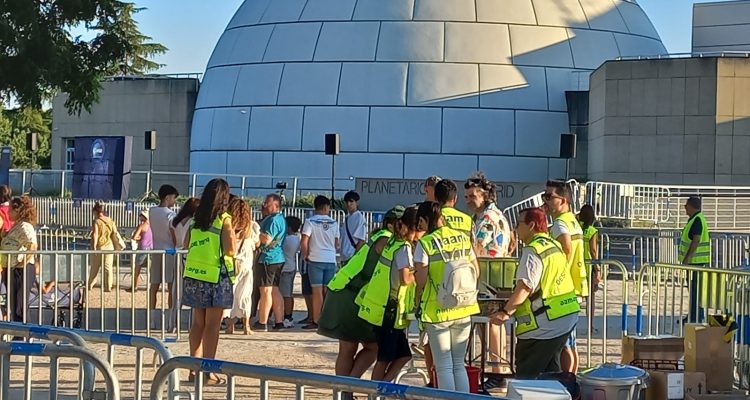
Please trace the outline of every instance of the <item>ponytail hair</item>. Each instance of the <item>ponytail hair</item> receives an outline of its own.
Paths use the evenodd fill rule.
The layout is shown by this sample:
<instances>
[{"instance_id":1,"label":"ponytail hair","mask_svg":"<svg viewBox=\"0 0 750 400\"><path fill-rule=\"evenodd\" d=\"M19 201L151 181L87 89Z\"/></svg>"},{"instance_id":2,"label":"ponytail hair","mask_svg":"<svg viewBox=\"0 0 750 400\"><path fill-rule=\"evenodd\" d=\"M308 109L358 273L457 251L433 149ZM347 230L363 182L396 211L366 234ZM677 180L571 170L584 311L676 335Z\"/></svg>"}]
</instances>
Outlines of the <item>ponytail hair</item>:
<instances>
[{"instance_id":1,"label":"ponytail hair","mask_svg":"<svg viewBox=\"0 0 750 400\"><path fill-rule=\"evenodd\" d=\"M438 228L438 222L442 216L440 203L436 202L427 201L419 203L417 211L417 218L424 218L427 222L428 228L427 232L432 232Z\"/></svg>"}]
</instances>

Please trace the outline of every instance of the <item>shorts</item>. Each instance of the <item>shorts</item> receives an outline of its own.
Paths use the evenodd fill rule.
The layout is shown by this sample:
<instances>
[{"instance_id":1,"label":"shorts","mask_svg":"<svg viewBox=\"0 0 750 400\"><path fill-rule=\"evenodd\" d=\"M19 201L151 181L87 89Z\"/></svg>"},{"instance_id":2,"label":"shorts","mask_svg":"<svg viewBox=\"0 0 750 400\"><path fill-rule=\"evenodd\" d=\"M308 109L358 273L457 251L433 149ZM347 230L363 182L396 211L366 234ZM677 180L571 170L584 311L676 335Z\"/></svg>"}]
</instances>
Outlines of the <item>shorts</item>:
<instances>
[{"instance_id":1,"label":"shorts","mask_svg":"<svg viewBox=\"0 0 750 400\"><path fill-rule=\"evenodd\" d=\"M228 277L221 275L218 283L212 283L200 281L190 278L185 278L183 282L183 290L182 305L199 309L212 308L231 309L234 301L233 286Z\"/></svg>"},{"instance_id":2,"label":"shorts","mask_svg":"<svg viewBox=\"0 0 750 400\"><path fill-rule=\"evenodd\" d=\"M401 358L408 357L412 355L406 333L404 329L397 329L393 328L393 322L384 320L384 326L380 327L375 327L375 334L378 347L377 362L390 362Z\"/></svg>"},{"instance_id":3,"label":"shorts","mask_svg":"<svg viewBox=\"0 0 750 400\"><path fill-rule=\"evenodd\" d=\"M150 284L157 285L163 283L173 284L175 280L176 261L174 255L160 254L155 254L152 260L150 271ZM163 264L165 268L161 268Z\"/></svg>"},{"instance_id":4,"label":"shorts","mask_svg":"<svg viewBox=\"0 0 750 400\"><path fill-rule=\"evenodd\" d=\"M255 266L256 270L255 274L258 280L258 287L279 287L281 276L281 271L283 267L284 263L269 264L265 264L260 262L256 262Z\"/></svg>"},{"instance_id":5,"label":"shorts","mask_svg":"<svg viewBox=\"0 0 750 400\"><path fill-rule=\"evenodd\" d=\"M295 271L285 272L282 271L280 280L279 287L282 297L289 298L293 297L294 280L296 273Z\"/></svg>"},{"instance_id":6,"label":"shorts","mask_svg":"<svg viewBox=\"0 0 750 400\"><path fill-rule=\"evenodd\" d=\"M337 270L336 263L327 263L313 262L311 261L307 263L307 269L311 286L316 287L327 285L333 277Z\"/></svg>"},{"instance_id":7,"label":"shorts","mask_svg":"<svg viewBox=\"0 0 750 400\"><path fill-rule=\"evenodd\" d=\"M150 254L138 254L135 261L137 266L141 267L150 265Z\"/></svg>"},{"instance_id":8,"label":"shorts","mask_svg":"<svg viewBox=\"0 0 750 400\"><path fill-rule=\"evenodd\" d=\"M302 294L303 296L307 296L312 295L312 288L310 284L309 274L305 273L301 275L301 288Z\"/></svg>"},{"instance_id":9,"label":"shorts","mask_svg":"<svg viewBox=\"0 0 750 400\"><path fill-rule=\"evenodd\" d=\"M568 336L567 341L566 339L565 347L568 348L575 349L576 347L576 329L575 326Z\"/></svg>"}]
</instances>

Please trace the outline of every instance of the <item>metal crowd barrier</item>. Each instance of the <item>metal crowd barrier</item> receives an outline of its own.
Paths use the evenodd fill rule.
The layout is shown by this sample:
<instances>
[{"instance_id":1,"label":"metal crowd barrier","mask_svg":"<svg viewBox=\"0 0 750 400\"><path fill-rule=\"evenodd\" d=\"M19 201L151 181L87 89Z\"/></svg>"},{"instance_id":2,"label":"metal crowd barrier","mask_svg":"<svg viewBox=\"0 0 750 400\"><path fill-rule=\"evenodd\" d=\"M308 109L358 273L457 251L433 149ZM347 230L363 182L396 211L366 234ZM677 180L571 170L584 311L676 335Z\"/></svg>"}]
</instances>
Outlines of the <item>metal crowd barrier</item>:
<instances>
[{"instance_id":1,"label":"metal crowd barrier","mask_svg":"<svg viewBox=\"0 0 750 400\"><path fill-rule=\"evenodd\" d=\"M658 335L662 334L682 336L684 332L684 322L705 322L705 316L712 314L727 314L735 317L739 329L733 343L734 362L738 371L740 388L747 388L750 384L750 271L747 266L735 269L721 269L684 265L674 265L662 263L645 264L638 275L638 295L636 329L638 335Z\"/></svg>"},{"instance_id":2,"label":"metal crowd barrier","mask_svg":"<svg viewBox=\"0 0 750 400\"><path fill-rule=\"evenodd\" d=\"M19 397L10 395L11 367L11 356L38 357L46 357L50 358L49 393L49 399L58 399L58 378L59 358L75 358L93 365L97 368L105 380L106 392L102 392L98 390L84 392L82 399L101 399L103 394L104 399L111 400L120 400L120 387L119 382L112 367L91 350L84 347L65 345L16 342L10 343L0 343L0 382L2 386L0 390L0 400L15 400ZM30 400L32 393L29 376L29 384L25 389L24 400ZM94 380L93 376L88 379Z\"/></svg>"},{"instance_id":3,"label":"metal crowd barrier","mask_svg":"<svg viewBox=\"0 0 750 400\"><path fill-rule=\"evenodd\" d=\"M621 277L621 292L620 337L628 334L628 309L629 297L628 272L626 266L621 262L616 260L600 259L587 262L589 282L591 282L593 275L593 267L598 265L601 269L601 282L602 290L594 292L593 285L586 301L586 307L585 311L587 324L586 339L586 367L592 367L593 353L592 347L601 340L602 363L608 362L608 322L611 316L609 310L610 301L608 297L610 282L610 272ZM601 331L595 327L595 321L601 315L602 326ZM619 363L620 354L611 354L615 357L614 362ZM601 337L598 337L597 332L601 332Z\"/></svg>"},{"instance_id":4,"label":"metal crowd barrier","mask_svg":"<svg viewBox=\"0 0 750 400\"><path fill-rule=\"evenodd\" d=\"M13 273L8 273L5 282L6 304L11 320L69 327L131 333L144 332L149 336L157 332L163 340L169 332L174 332L178 340L187 327L183 322L182 314L189 311L181 306L182 262L185 251L140 250L136 251L87 250L49 251L24 252L0 251L0 257L8 258L4 265L8 271L15 271L14 265L19 256L35 257L36 265L25 265L23 269L35 268L33 283L27 273L22 272L22 281L17 283ZM157 296L158 309L150 310L148 300L139 299L138 293L131 290L136 285L134 272L138 256L152 259L158 257L162 258L161 276L165 276L167 258L175 259L175 280L172 287L173 307L168 307L168 285L162 284ZM91 265L107 257L112 257L112 290L108 291L101 283L98 288L86 289L91 277L89 272ZM148 283L153 273L147 260L140 275ZM14 317L13 312L18 301L22 304L20 315ZM104 271L102 266L96 279L103 284ZM99 296L98 304L94 304L94 294ZM131 289L130 293L123 293L123 289Z\"/></svg>"},{"instance_id":5,"label":"metal crowd barrier","mask_svg":"<svg viewBox=\"0 0 750 400\"><path fill-rule=\"evenodd\" d=\"M11 335L15 337L23 337L29 339L39 339L48 340L56 343L61 342L66 342L72 345L82 347L87 347L86 341L78 334L69 330L43 326L27 325L12 322L0 321L0 335ZM85 360L81 365L79 380L78 394L81 398L86 391L93 391L94 387L95 370L94 365ZM27 357L25 363L25 395L27 398L31 396L32 357Z\"/></svg>"},{"instance_id":6,"label":"metal crowd barrier","mask_svg":"<svg viewBox=\"0 0 750 400\"><path fill-rule=\"evenodd\" d=\"M159 368L152 382L151 400L161 400L168 377L179 369L197 371L194 388L196 400L203 400L203 372L227 375L226 399L232 400L236 397L235 382L236 377L259 379L259 400L266 400L270 398L269 381L295 385L295 400L305 400L305 389L309 387L333 391L333 399L341 399L341 392L354 392L368 395L368 399L385 398L394 398L416 400L470 400L487 399L485 396L384 382L370 381L353 378L240 363L217 360L188 357L176 357L169 360ZM192 398L191 393L183 392L179 394Z\"/></svg>"},{"instance_id":7,"label":"metal crowd barrier","mask_svg":"<svg viewBox=\"0 0 750 400\"><path fill-rule=\"evenodd\" d=\"M135 400L141 400L143 389L143 353L144 349L149 349L154 351L154 353L160 357L162 364L173 358L171 351L159 340L152 337L104 332L89 331L73 329L71 331L90 343L107 344L107 359L110 365L115 365L114 354L114 348L118 346L134 348L136 352L135 355ZM175 371L167 377L168 381L168 389L169 399L173 399L175 393L179 392L179 377Z\"/></svg>"}]
</instances>

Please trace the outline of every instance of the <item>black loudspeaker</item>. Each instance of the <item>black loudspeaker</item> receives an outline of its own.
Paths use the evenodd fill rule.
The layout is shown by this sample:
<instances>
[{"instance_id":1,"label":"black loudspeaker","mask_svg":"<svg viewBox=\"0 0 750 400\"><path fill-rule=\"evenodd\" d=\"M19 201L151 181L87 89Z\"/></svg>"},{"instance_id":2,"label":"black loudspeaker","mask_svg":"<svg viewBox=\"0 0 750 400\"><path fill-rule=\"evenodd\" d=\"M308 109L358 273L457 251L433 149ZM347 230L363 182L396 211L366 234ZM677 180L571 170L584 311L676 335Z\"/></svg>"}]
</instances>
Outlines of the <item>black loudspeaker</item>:
<instances>
[{"instance_id":1,"label":"black loudspeaker","mask_svg":"<svg viewBox=\"0 0 750 400\"><path fill-rule=\"evenodd\" d=\"M339 134L335 133L325 134L325 155L338 155L340 152Z\"/></svg>"},{"instance_id":2,"label":"black loudspeaker","mask_svg":"<svg viewBox=\"0 0 750 400\"><path fill-rule=\"evenodd\" d=\"M37 133L33 132L27 134L27 139L26 146L28 151L34 151L34 152L38 150L38 140Z\"/></svg>"},{"instance_id":3,"label":"black loudspeaker","mask_svg":"<svg viewBox=\"0 0 750 400\"><path fill-rule=\"evenodd\" d=\"M150 131L146 131L145 134L145 150L149 150L152 151L156 150L156 145L157 133L154 129Z\"/></svg>"},{"instance_id":4,"label":"black loudspeaker","mask_svg":"<svg viewBox=\"0 0 750 400\"><path fill-rule=\"evenodd\" d=\"M577 136L574 134L562 134L560 141L560 158L567 159L574 159L576 156L576 148Z\"/></svg>"}]
</instances>

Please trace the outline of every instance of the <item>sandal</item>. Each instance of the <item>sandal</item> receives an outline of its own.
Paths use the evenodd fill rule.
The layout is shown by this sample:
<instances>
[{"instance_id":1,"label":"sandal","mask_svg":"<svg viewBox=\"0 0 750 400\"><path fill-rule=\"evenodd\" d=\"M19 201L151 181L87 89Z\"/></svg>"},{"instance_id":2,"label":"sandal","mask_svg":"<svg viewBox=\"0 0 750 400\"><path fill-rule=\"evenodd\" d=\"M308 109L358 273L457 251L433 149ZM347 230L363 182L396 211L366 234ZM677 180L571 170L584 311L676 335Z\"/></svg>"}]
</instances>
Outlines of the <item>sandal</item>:
<instances>
[{"instance_id":1,"label":"sandal","mask_svg":"<svg viewBox=\"0 0 750 400\"><path fill-rule=\"evenodd\" d=\"M226 379L219 377L219 376L208 373L206 373L204 379L204 385L207 386L216 386L225 385L226 383Z\"/></svg>"}]
</instances>

